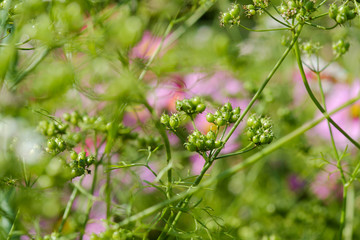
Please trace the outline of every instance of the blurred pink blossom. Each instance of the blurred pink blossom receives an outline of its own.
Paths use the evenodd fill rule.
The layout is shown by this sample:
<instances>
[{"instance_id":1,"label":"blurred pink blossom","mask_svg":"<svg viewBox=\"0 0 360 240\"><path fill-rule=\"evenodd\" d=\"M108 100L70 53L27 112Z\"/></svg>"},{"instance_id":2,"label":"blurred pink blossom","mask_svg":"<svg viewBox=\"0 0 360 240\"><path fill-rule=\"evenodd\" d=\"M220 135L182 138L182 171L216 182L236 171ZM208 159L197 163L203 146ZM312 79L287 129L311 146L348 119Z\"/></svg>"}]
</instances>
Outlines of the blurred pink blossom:
<instances>
[{"instance_id":1,"label":"blurred pink blossom","mask_svg":"<svg viewBox=\"0 0 360 240\"><path fill-rule=\"evenodd\" d=\"M132 50L130 56L133 58L138 58L147 59L151 57L155 52L161 43L162 39L163 38L155 36L149 31L145 31L141 40ZM159 52L159 56L161 56L169 49L165 47L163 47L161 51ZM169 36L171 35L168 35L164 40L163 46L164 46L168 45L169 41Z\"/></svg>"},{"instance_id":2,"label":"blurred pink blossom","mask_svg":"<svg viewBox=\"0 0 360 240\"><path fill-rule=\"evenodd\" d=\"M326 168L321 172L316 175L314 182L311 183L311 189L312 193L320 199L323 200L330 198L341 198L342 194L342 186L340 182L340 173L336 166L330 164L326 166Z\"/></svg>"},{"instance_id":3,"label":"blurred pink blossom","mask_svg":"<svg viewBox=\"0 0 360 240\"><path fill-rule=\"evenodd\" d=\"M342 110L336 113L331 116L334 121L345 131L353 138L356 140L360 140L360 100L353 105ZM356 79L351 85L347 84L343 84L339 83L334 85L331 92L326 96L326 106L328 111L331 111L343 104L347 101L354 97L359 96L360 92L360 81ZM328 127L327 121L324 121L317 125L314 129L313 133L322 137L325 139L330 139L330 135ZM350 143L337 129L332 126L333 135L337 146L343 148ZM322 115L318 112L318 116Z\"/></svg>"}]
</instances>

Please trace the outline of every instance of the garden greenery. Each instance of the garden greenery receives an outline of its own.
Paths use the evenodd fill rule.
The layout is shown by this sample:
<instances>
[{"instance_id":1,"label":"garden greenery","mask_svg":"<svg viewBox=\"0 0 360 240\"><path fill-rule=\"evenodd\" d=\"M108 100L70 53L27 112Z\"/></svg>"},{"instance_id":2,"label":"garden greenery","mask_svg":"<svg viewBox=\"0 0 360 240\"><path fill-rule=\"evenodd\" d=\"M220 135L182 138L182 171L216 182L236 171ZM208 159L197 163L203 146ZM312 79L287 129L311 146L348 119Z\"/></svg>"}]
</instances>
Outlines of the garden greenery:
<instances>
[{"instance_id":1,"label":"garden greenery","mask_svg":"<svg viewBox=\"0 0 360 240\"><path fill-rule=\"evenodd\" d=\"M257 0L247 1L185 0L114 1L82 0L2 0L0 6L0 239L92 239L304 239L359 239L358 174L360 170L360 85L358 65L360 9L357 0L337 1L288 0L280 1Z\"/></svg>"}]
</instances>

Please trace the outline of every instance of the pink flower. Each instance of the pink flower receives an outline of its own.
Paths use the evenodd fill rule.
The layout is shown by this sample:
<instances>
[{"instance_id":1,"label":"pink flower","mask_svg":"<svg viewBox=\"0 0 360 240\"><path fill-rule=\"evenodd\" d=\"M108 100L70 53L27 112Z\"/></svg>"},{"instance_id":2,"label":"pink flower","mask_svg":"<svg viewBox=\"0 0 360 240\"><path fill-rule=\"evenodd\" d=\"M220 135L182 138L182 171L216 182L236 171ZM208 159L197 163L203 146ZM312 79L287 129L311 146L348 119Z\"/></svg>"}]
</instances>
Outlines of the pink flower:
<instances>
[{"instance_id":1,"label":"pink flower","mask_svg":"<svg viewBox=\"0 0 360 240\"><path fill-rule=\"evenodd\" d=\"M320 172L316 177L313 183L311 183L311 189L312 193L320 199L323 200L334 197L337 198L341 198L342 194L342 187L340 183L340 173L336 166L330 164L326 166L325 171Z\"/></svg>"},{"instance_id":2,"label":"pink flower","mask_svg":"<svg viewBox=\"0 0 360 240\"><path fill-rule=\"evenodd\" d=\"M147 59L151 57L159 46L161 44L162 38L160 37L153 36L149 31L145 31L141 40L132 50L130 54L132 58L138 58ZM164 46L168 45L169 41L169 36L167 36L164 41L163 46ZM164 48L160 51L159 55L162 56L167 50L168 49Z\"/></svg>"},{"instance_id":3,"label":"pink flower","mask_svg":"<svg viewBox=\"0 0 360 240\"><path fill-rule=\"evenodd\" d=\"M333 88L336 83L344 83L347 77L347 72L337 64L333 63L323 71L320 75L322 83L323 90L326 94ZM303 82L302 78L298 69L297 68L293 75L294 85L294 89L293 93L295 105L299 105L303 103L303 101L309 98ZM320 93L319 85L316 74L304 66L305 75L311 88L314 93ZM320 69L325 66L328 62L325 62L320 59L319 66ZM308 65L314 65L317 60L313 60L313 64L310 63L309 59L305 60Z\"/></svg>"},{"instance_id":4,"label":"pink flower","mask_svg":"<svg viewBox=\"0 0 360 240\"><path fill-rule=\"evenodd\" d=\"M331 116L334 121L355 140L360 140L360 102L358 101L353 105L342 110ZM358 80L352 83L352 85L344 84L335 84L331 91L326 97L326 105L328 112L333 110L352 98L358 96L360 93L360 81ZM326 120L317 125L314 129L314 133L322 137L322 138L330 140L330 135L327 122ZM337 129L332 126L333 135L336 143L339 147L343 148L350 143L348 139L343 136ZM318 113L319 117L322 113Z\"/></svg>"}]
</instances>

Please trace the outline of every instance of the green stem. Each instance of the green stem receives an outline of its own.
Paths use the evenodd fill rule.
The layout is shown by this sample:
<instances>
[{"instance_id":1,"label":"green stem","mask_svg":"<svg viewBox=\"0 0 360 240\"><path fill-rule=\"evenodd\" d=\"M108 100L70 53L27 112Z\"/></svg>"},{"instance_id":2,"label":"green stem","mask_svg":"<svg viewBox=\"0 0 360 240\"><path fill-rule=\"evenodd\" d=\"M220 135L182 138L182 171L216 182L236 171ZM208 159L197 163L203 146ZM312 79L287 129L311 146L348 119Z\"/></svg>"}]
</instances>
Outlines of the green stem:
<instances>
[{"instance_id":1,"label":"green stem","mask_svg":"<svg viewBox=\"0 0 360 240\"><path fill-rule=\"evenodd\" d=\"M68 202L65 209L60 226L59 225L58 232L60 233L62 232L64 225L70 213L71 208L74 201L78 192L78 188L75 187L73 190ZM80 184L81 183L83 179L83 175L80 180Z\"/></svg>"},{"instance_id":2,"label":"green stem","mask_svg":"<svg viewBox=\"0 0 360 240\"><path fill-rule=\"evenodd\" d=\"M307 78L304 71L300 54L300 51L298 42L296 42L295 45L295 52L296 58L301 76L307 92L311 99L314 103L316 106L324 116L328 116L327 112L325 110L318 101L314 95L308 83ZM351 143L359 149L360 149L360 144L357 142L352 138L337 124L330 117L326 117L328 121L344 135Z\"/></svg>"},{"instance_id":3,"label":"green stem","mask_svg":"<svg viewBox=\"0 0 360 240\"><path fill-rule=\"evenodd\" d=\"M351 240L352 238L352 234L354 222L354 218L355 202L355 196L354 187L353 185L349 185L348 189L347 198L347 209L345 222L346 222L343 232L343 234L344 240Z\"/></svg>"},{"instance_id":4,"label":"green stem","mask_svg":"<svg viewBox=\"0 0 360 240\"><path fill-rule=\"evenodd\" d=\"M269 74L255 94L246 108L242 113L238 120L234 123L233 127L231 128L229 132L226 136L224 140L225 144L227 142L245 116L259 97L262 92L275 73L287 56L289 52L290 52L294 45L296 43L302 29L302 25L300 25L294 36L290 45L285 51L281 57L275 65ZM212 157L215 158L217 157L221 150L221 148L219 148L214 154Z\"/></svg>"},{"instance_id":5,"label":"green stem","mask_svg":"<svg viewBox=\"0 0 360 240\"><path fill-rule=\"evenodd\" d=\"M155 126L158 130L163 140L165 146L166 154L166 160L168 165L170 164L171 158L171 154L170 143L164 127L160 122L157 115L155 111L145 99L143 103L148 110L151 114L152 115ZM171 198L172 194L172 181L173 183L172 176L172 168L169 168L168 172L167 170L168 185L166 191L168 199L169 198Z\"/></svg>"},{"instance_id":6,"label":"green stem","mask_svg":"<svg viewBox=\"0 0 360 240\"><path fill-rule=\"evenodd\" d=\"M171 204L197 192L202 189L212 185L221 180L232 176L236 173L245 168L252 165L262 159L266 156L273 152L292 140L301 135L315 126L325 119L329 116L343 109L359 100L360 100L360 95L348 101L331 112L314 120L309 122L273 143L262 150L243 161L224 171L216 176L209 179L196 187L192 188L187 191L174 196L170 199L164 201L150 207L124 220L117 225L120 227L126 225L130 223L138 220L150 215Z\"/></svg>"},{"instance_id":7,"label":"green stem","mask_svg":"<svg viewBox=\"0 0 360 240\"><path fill-rule=\"evenodd\" d=\"M13 232L15 228L15 224L17 219L20 212L20 209L19 209L16 214L12 225L10 230L8 234L7 240L10 240L12 237Z\"/></svg>"},{"instance_id":8,"label":"green stem","mask_svg":"<svg viewBox=\"0 0 360 240\"><path fill-rule=\"evenodd\" d=\"M249 145L239 151L232 153L227 154L216 157L215 160L224 158L238 155L248 152L256 148L257 146L250 147L253 145L252 141Z\"/></svg>"},{"instance_id":9,"label":"green stem","mask_svg":"<svg viewBox=\"0 0 360 240\"><path fill-rule=\"evenodd\" d=\"M343 230L345 225L346 215L347 198L347 194L349 185L347 184L345 184L343 188L343 198L341 215L340 219L340 223L338 239L341 240L343 239Z\"/></svg>"},{"instance_id":10,"label":"green stem","mask_svg":"<svg viewBox=\"0 0 360 240\"><path fill-rule=\"evenodd\" d=\"M51 52L51 50L50 48L46 48L29 66L24 70L18 74L18 75L15 79L11 87L10 88L11 90L15 90L16 86L30 73L40 64L40 62L44 60L47 55Z\"/></svg>"},{"instance_id":11,"label":"green stem","mask_svg":"<svg viewBox=\"0 0 360 240\"><path fill-rule=\"evenodd\" d=\"M277 31L290 30L290 26L289 28L281 28L265 29L252 29L245 26L241 24L236 24L239 26L245 29L246 30L256 32L264 32Z\"/></svg>"},{"instance_id":12,"label":"green stem","mask_svg":"<svg viewBox=\"0 0 360 240\"><path fill-rule=\"evenodd\" d=\"M291 26L281 21L276 18L265 9L263 9L265 13L267 13L272 19L281 24L289 28L291 27Z\"/></svg>"},{"instance_id":13,"label":"green stem","mask_svg":"<svg viewBox=\"0 0 360 240\"><path fill-rule=\"evenodd\" d=\"M165 239L168 233L173 229L180 217L182 213L182 209L186 207L191 199L192 195L188 195L181 201L176 205L179 209L178 213L173 217L170 218L161 234L158 238L160 240ZM194 187L198 186L205 174L212 164L214 162L208 161L206 159L206 161L201 172L194 182L186 192L190 192Z\"/></svg>"},{"instance_id":14,"label":"green stem","mask_svg":"<svg viewBox=\"0 0 360 240\"><path fill-rule=\"evenodd\" d=\"M110 183L111 177L111 171L107 171L106 174L106 190L105 188L106 194L106 216L107 220L110 220L111 215L110 211L111 203L111 181ZM109 154L107 154L107 169L109 169L111 164L111 158Z\"/></svg>"}]
</instances>

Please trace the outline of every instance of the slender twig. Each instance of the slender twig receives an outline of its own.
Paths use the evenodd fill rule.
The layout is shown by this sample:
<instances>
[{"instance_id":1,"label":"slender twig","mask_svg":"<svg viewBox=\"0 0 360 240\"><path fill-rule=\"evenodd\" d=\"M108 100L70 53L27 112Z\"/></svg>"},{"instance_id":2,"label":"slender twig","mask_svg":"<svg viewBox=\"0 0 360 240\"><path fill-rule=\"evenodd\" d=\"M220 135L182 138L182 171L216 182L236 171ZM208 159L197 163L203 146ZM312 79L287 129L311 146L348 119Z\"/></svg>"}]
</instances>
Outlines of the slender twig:
<instances>
[{"instance_id":1,"label":"slender twig","mask_svg":"<svg viewBox=\"0 0 360 240\"><path fill-rule=\"evenodd\" d=\"M12 90L14 90L19 83L30 73L40 64L51 51L51 48L46 48L29 66L24 70L17 75L10 88Z\"/></svg>"},{"instance_id":2,"label":"slender twig","mask_svg":"<svg viewBox=\"0 0 360 240\"><path fill-rule=\"evenodd\" d=\"M58 229L58 232L61 233L63 229L65 223L70 213L71 208L74 201L76 197L78 192L78 188L75 187L72 192L68 202L65 209L62 219L62 220ZM79 182L81 183L83 179L83 177L82 175Z\"/></svg>"},{"instance_id":3,"label":"slender twig","mask_svg":"<svg viewBox=\"0 0 360 240\"><path fill-rule=\"evenodd\" d=\"M278 31L288 30L292 29L290 27L288 28L281 28L265 29L252 29L245 26L241 24L237 24L237 26L239 26L245 29L246 30L256 32L263 32Z\"/></svg>"},{"instance_id":4,"label":"slender twig","mask_svg":"<svg viewBox=\"0 0 360 240\"><path fill-rule=\"evenodd\" d=\"M12 237L13 232L15 228L15 224L17 219L20 212L20 210L19 208L16 214L12 225L7 237L7 240L10 240Z\"/></svg>"},{"instance_id":5,"label":"slender twig","mask_svg":"<svg viewBox=\"0 0 360 240\"><path fill-rule=\"evenodd\" d=\"M257 147L256 145L252 147L253 143L250 143L250 144L241 150L236 152L223 155L216 157L215 160L224 158L238 155L249 152L250 151L251 151Z\"/></svg>"},{"instance_id":6,"label":"slender twig","mask_svg":"<svg viewBox=\"0 0 360 240\"><path fill-rule=\"evenodd\" d=\"M308 83L306 75L304 71L300 54L300 51L298 42L296 42L295 45L295 53L300 73L307 92L313 102L320 111L322 113L326 116L327 116L325 109L323 108L314 95ZM351 143L359 149L360 149L360 144L352 138L336 123L329 117L327 117L328 121L344 135Z\"/></svg>"},{"instance_id":7,"label":"slender twig","mask_svg":"<svg viewBox=\"0 0 360 240\"><path fill-rule=\"evenodd\" d=\"M187 191L174 196L170 199L163 201L148 208L124 220L117 225L120 227L148 216L170 204L185 198L205 188L214 184L220 180L231 177L232 176L245 168L250 166L264 158L266 156L278 149L287 143L298 137L314 127L329 116L332 115L341 110L360 100L360 96L351 99L342 105L330 112L325 115L306 123L299 128L295 130L253 155L242 162L237 164L214 177L211 178L195 187L192 188Z\"/></svg>"},{"instance_id":8,"label":"slender twig","mask_svg":"<svg viewBox=\"0 0 360 240\"><path fill-rule=\"evenodd\" d=\"M281 21L276 18L265 9L263 9L265 13L267 13L272 19L281 24L289 28L291 28L291 26L290 25L285 23Z\"/></svg>"}]
</instances>

